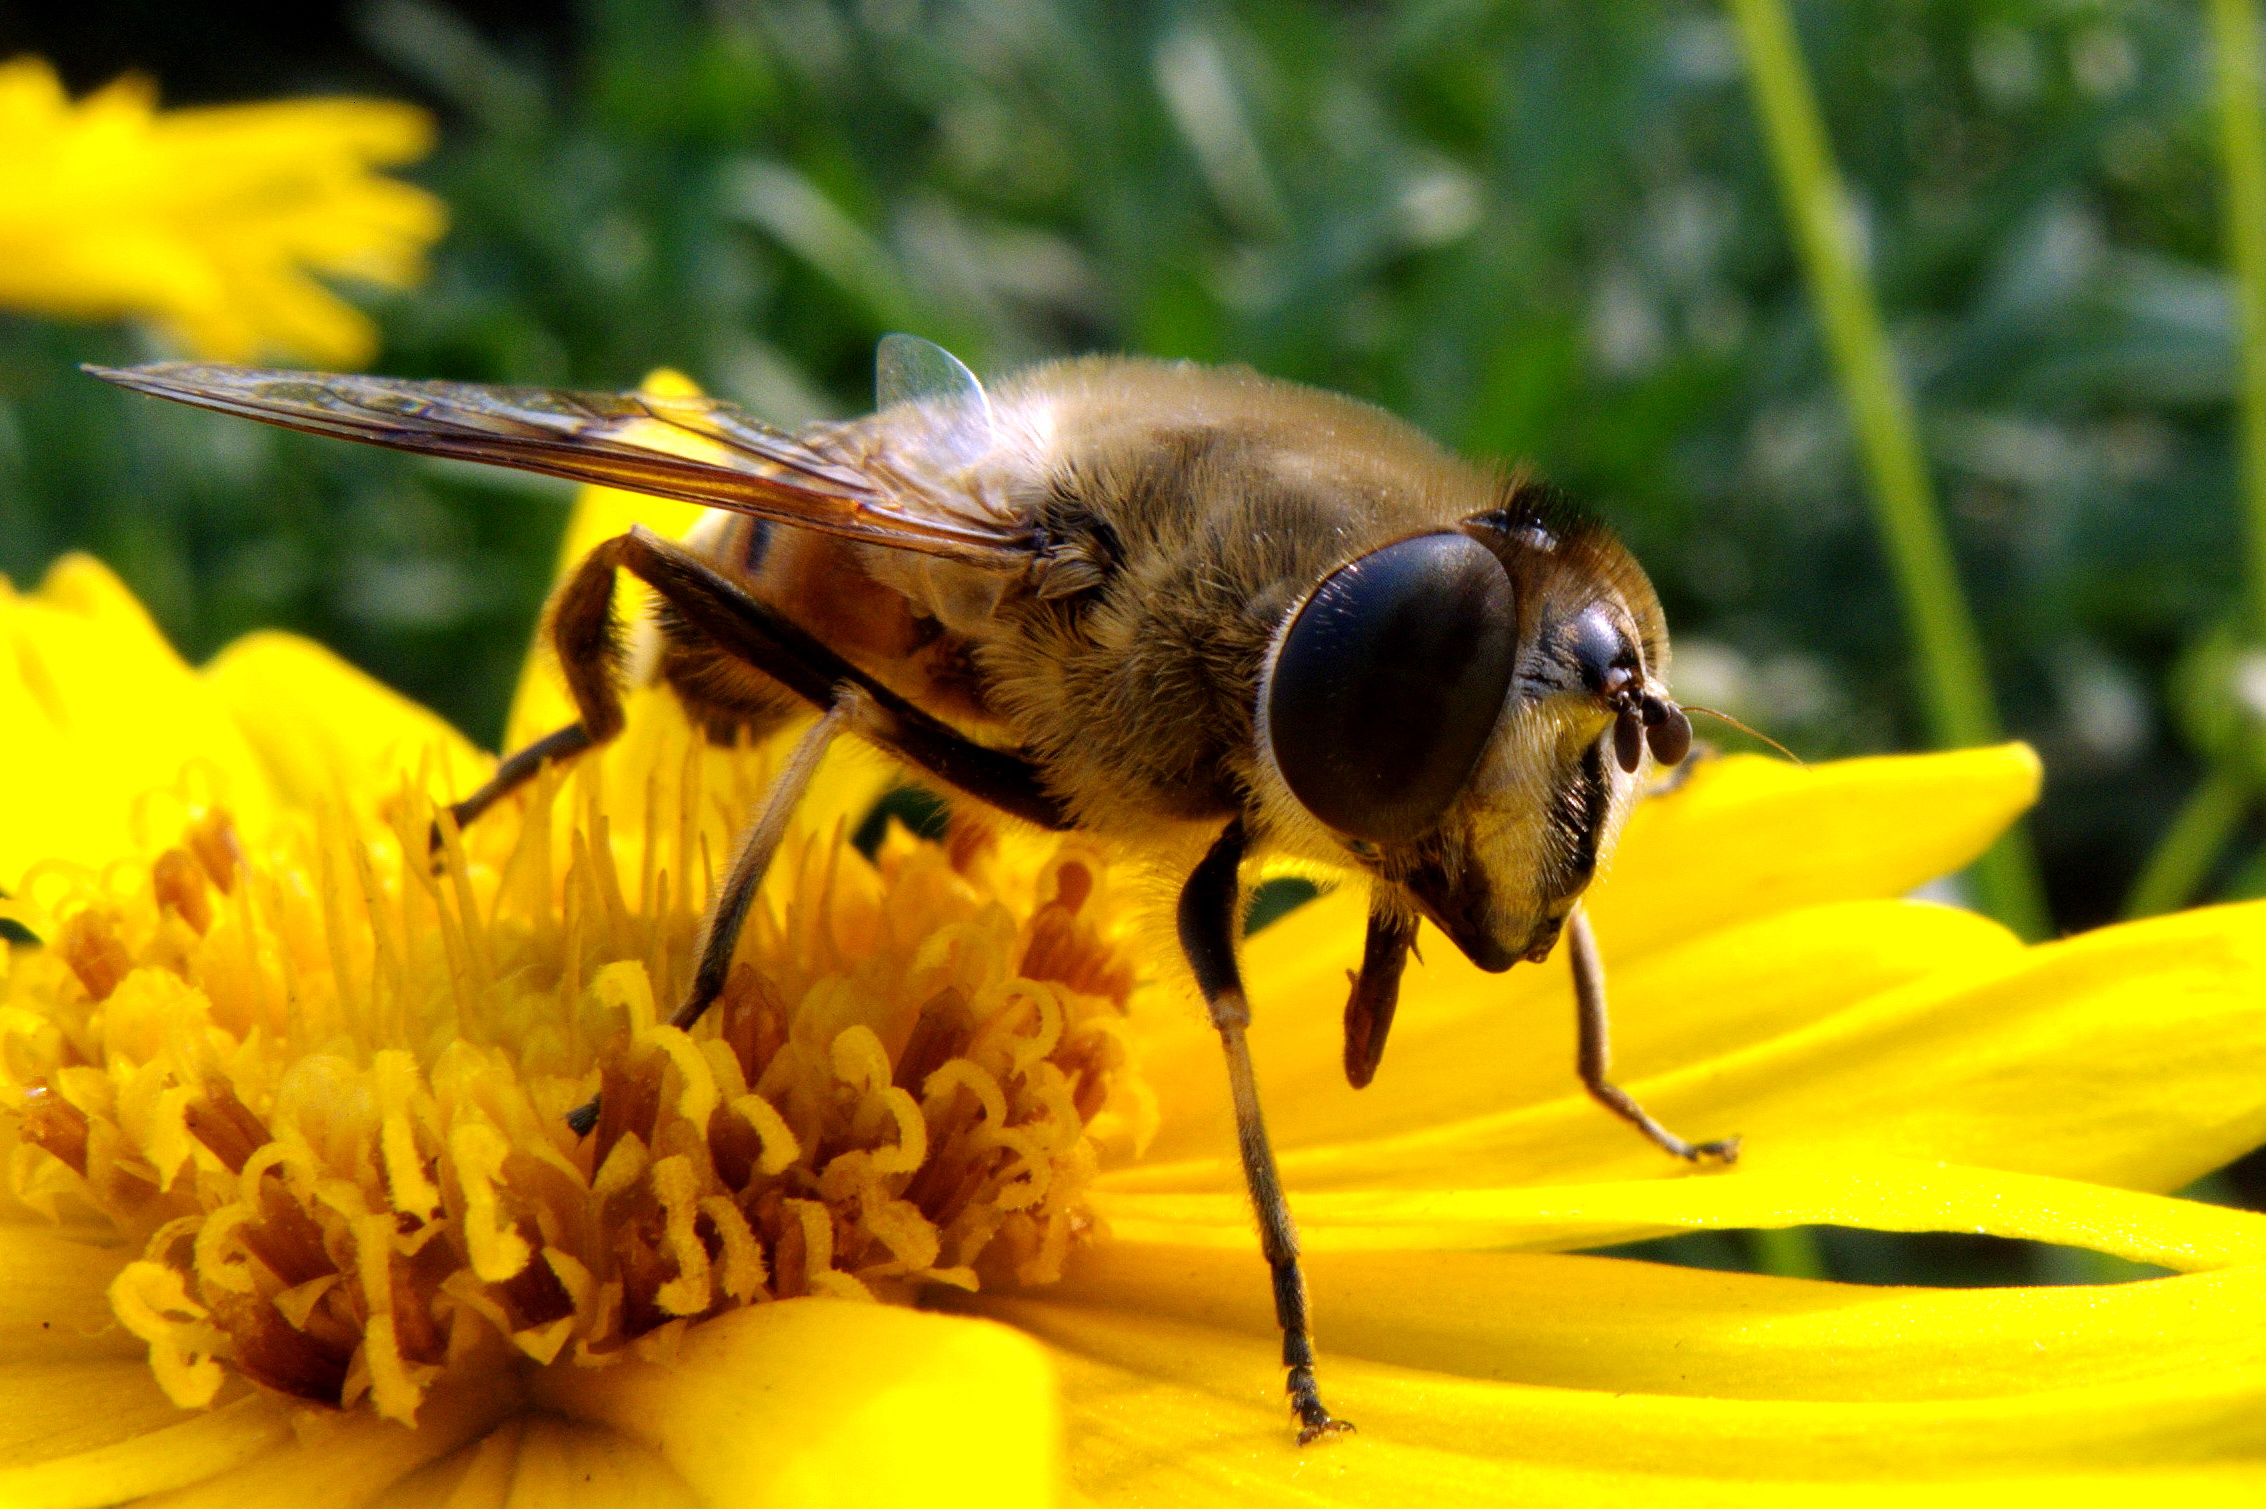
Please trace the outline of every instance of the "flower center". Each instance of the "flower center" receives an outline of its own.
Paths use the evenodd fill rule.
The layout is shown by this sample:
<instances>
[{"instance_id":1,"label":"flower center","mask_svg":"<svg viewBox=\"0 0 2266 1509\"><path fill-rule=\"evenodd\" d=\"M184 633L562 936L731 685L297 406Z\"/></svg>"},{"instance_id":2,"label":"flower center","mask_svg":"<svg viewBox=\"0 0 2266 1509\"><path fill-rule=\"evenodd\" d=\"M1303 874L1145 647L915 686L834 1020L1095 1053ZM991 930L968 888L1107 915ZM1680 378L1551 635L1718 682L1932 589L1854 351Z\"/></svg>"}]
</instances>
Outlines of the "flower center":
<instances>
[{"instance_id":1,"label":"flower center","mask_svg":"<svg viewBox=\"0 0 2266 1509\"><path fill-rule=\"evenodd\" d=\"M1134 979L1099 855L1073 839L1038 850L963 828L944 846L891 829L869 864L832 827L791 836L743 936L726 992L691 1034L660 1021L689 978L711 874L769 774L770 752L707 752L687 733L670 782L625 753L537 787L425 859L430 803L412 793L359 817L342 802L249 849L217 808L193 817L178 846L100 877L37 870L15 907L51 944L13 949L0 1007L0 1143L16 1197L60 1220L98 1213L143 1253L113 1283L111 1301L177 1404L210 1405L237 1377L302 1398L410 1420L434 1381L465 1370L666 1354L687 1323L741 1304L812 1294L910 1301L926 1286L1049 1281L1091 1223L1081 1204L1103 1137L1136 1130L1146 1101L1126 1068L1123 1010ZM643 778L643 828L611 825L627 774ZM595 1133L577 1140L563 1118L595 1089L603 1094Z\"/></svg>"}]
</instances>

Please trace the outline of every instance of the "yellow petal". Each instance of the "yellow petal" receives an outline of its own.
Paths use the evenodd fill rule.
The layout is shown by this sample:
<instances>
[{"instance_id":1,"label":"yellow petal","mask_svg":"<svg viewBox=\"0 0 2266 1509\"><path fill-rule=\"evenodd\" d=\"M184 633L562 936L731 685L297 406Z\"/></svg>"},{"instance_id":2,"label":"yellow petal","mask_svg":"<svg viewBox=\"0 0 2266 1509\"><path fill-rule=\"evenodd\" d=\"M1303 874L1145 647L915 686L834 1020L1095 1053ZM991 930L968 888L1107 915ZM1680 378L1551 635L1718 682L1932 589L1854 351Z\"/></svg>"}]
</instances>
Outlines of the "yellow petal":
<instances>
[{"instance_id":1,"label":"yellow petal","mask_svg":"<svg viewBox=\"0 0 2266 1509\"><path fill-rule=\"evenodd\" d=\"M110 1282L132 1254L121 1250L92 1247L41 1227L0 1223L0 1365L146 1358L146 1347L112 1322L106 1293Z\"/></svg>"},{"instance_id":2,"label":"yellow petal","mask_svg":"<svg viewBox=\"0 0 2266 1509\"><path fill-rule=\"evenodd\" d=\"M2018 744L1929 755L1882 756L1801 767L1758 757L1732 757L1704 763L1680 789L1642 802L1630 819L1618 857L1584 902L1606 947L1624 959L1731 922L1830 900L1898 895L1967 864L2036 799L2041 767L2029 747Z\"/></svg>"},{"instance_id":3,"label":"yellow petal","mask_svg":"<svg viewBox=\"0 0 2266 1509\"><path fill-rule=\"evenodd\" d=\"M2266 1268L2248 1266L2149 1282L2024 1288L1926 1289L1791 1280L1593 1256L1408 1251L1316 1254L1306 1266L1319 1335L1331 1353L1456 1376L1569 1388L1750 1399L1876 1401L1968 1398L2094 1385L2183 1369L2231 1369L2266 1362L2266 1332L2229 1326L2228 1317L2266 1308ZM1264 1270L1248 1253L1118 1244L1090 1248L1074 1261L1064 1282L1013 1301L1183 1322L1266 1338L1276 1327Z\"/></svg>"},{"instance_id":4,"label":"yellow petal","mask_svg":"<svg viewBox=\"0 0 2266 1509\"><path fill-rule=\"evenodd\" d=\"M1693 1229L1777 1228L1816 1224L1900 1231L1961 1231L2076 1246L2184 1272L2266 1261L2266 1215L2027 1174L1880 1158L1825 1165L1757 1154L1735 1170L1587 1185L1419 1190L1381 1188L1293 1193L1291 1204L1306 1250L1581 1249ZM1118 1241L1253 1250L1256 1238L1240 1194L1102 1194L1094 1202Z\"/></svg>"},{"instance_id":5,"label":"yellow petal","mask_svg":"<svg viewBox=\"0 0 2266 1509\"><path fill-rule=\"evenodd\" d=\"M561 545L557 576L561 581L598 545L640 523L669 539L680 539L696 524L715 511L692 503L588 485L578 490ZM522 674L507 723L506 750L515 749L575 720L575 710L565 690L546 634L539 634ZM696 396L701 390L686 376L664 367L649 374L638 390L660 397ZM616 586L615 609L624 622L634 622L650 598L640 584L626 578ZM704 444L697 436L657 424L653 434L638 437L665 449L675 445L689 451Z\"/></svg>"},{"instance_id":6,"label":"yellow petal","mask_svg":"<svg viewBox=\"0 0 2266 1509\"><path fill-rule=\"evenodd\" d=\"M2266 1018L2256 1007L2266 968L2266 903L2202 910L2110 928L1895 988L1803 1028L1627 1086L1662 1122L1696 1139L1742 1134L1748 1154L1824 1160L1887 1156L1981 1163L2160 1190L2181 1187L2266 1138ZM1664 1155L1577 1092L1554 1101L1378 1137L1289 1149L1282 1164L1292 1187L1433 1186L1652 1177L1663 1171ZM1240 1176L1231 1157L1116 1173L1108 1182L1122 1188L1233 1188Z\"/></svg>"},{"instance_id":7,"label":"yellow petal","mask_svg":"<svg viewBox=\"0 0 2266 1509\"><path fill-rule=\"evenodd\" d=\"M370 677L318 643L294 635L262 630L235 641L205 668L204 677L262 759L284 801L305 807L348 793L388 794L431 758L444 784L462 790L484 778L492 762L442 719Z\"/></svg>"},{"instance_id":8,"label":"yellow petal","mask_svg":"<svg viewBox=\"0 0 2266 1509\"><path fill-rule=\"evenodd\" d=\"M524 1417L507 1419L485 1435L432 1462L392 1486L378 1502L386 1509L503 1509L511 1493L520 1446L528 1421Z\"/></svg>"},{"instance_id":9,"label":"yellow petal","mask_svg":"<svg viewBox=\"0 0 2266 1509\"><path fill-rule=\"evenodd\" d=\"M289 1419L278 1442L228 1470L172 1480L190 1484L150 1501L150 1509L357 1509L431 1462L446 1456L517 1411L520 1401L508 1382L490 1379L486 1390L434 1391L420 1411L418 1427L410 1429L367 1412L340 1414L302 1412ZM115 1497L85 1500L89 1505L114 1502Z\"/></svg>"},{"instance_id":10,"label":"yellow petal","mask_svg":"<svg viewBox=\"0 0 2266 1509\"><path fill-rule=\"evenodd\" d=\"M265 1398L247 1398L212 1412L185 1417L159 1394L145 1365L90 1364L78 1369L33 1370L0 1379L14 1443L0 1472L0 1501L14 1509L88 1509L240 1473L277 1453L291 1433L288 1412Z\"/></svg>"},{"instance_id":11,"label":"yellow petal","mask_svg":"<svg viewBox=\"0 0 2266 1509\"><path fill-rule=\"evenodd\" d=\"M2266 1139L2266 1019L2257 1008L2266 970L2266 904L2203 910L2111 928L2027 951L2014 968L1976 980L1920 982L1783 1039L1654 1081L1672 1099L1705 1085L1685 1102L1702 1121L1735 1122L1752 1106L1756 1139L1825 1159L1880 1153L1943 1158L2155 1190L2176 1190Z\"/></svg>"},{"instance_id":12,"label":"yellow petal","mask_svg":"<svg viewBox=\"0 0 2266 1509\"><path fill-rule=\"evenodd\" d=\"M1385 1135L1575 1096L1575 999L1564 955L1505 975L1486 975L1445 945L1430 949L1405 977L1401 1009L1375 1082L1356 1092L1343 1077L1341 1023L1347 942L1358 958L1361 898L1332 895L1312 905L1336 912L1340 945L1314 947L1310 934L1277 944L1271 929L1253 940L1249 959L1255 1018L1251 1035L1270 1127L1279 1150ZM1969 912L1922 903L1868 899L1779 913L1608 965L1614 1072L1631 1082L1769 1040L1932 972L2000 967L2019 957L2019 941L1998 925ZM1174 1160L1224 1156L1233 1146L1232 1116L1216 1034L1193 1015L1149 1036L1143 1060L1165 1121L1144 1169L1120 1176L1125 1187L1165 1187L1180 1181L1165 1165Z\"/></svg>"},{"instance_id":13,"label":"yellow petal","mask_svg":"<svg viewBox=\"0 0 2266 1509\"><path fill-rule=\"evenodd\" d=\"M681 1477L649 1449L602 1427L538 1415L511 1421L397 1485L379 1501L383 1509L608 1509L693 1509L697 1502Z\"/></svg>"},{"instance_id":14,"label":"yellow petal","mask_svg":"<svg viewBox=\"0 0 2266 1509\"><path fill-rule=\"evenodd\" d=\"M1000 1307L1056 1347L1072 1428L1071 1480L1100 1504L1308 1504L1323 1502L1442 1505L1808 1505L2009 1504L2252 1503L2266 1486L2266 1366L2190 1365L2098 1384L1884 1402L1717 1398L1497 1382L1322 1352L1320 1372L1329 1399L1360 1431L1303 1449L1296 1446L1278 1395L1280 1372L1272 1336L1112 1312L1021 1300ZM2266 1315L2252 1290L2235 1313L2254 1328Z\"/></svg>"},{"instance_id":15,"label":"yellow petal","mask_svg":"<svg viewBox=\"0 0 2266 1509\"><path fill-rule=\"evenodd\" d=\"M1059 1419L1051 1372L1041 1350L1013 1332L987 1323L848 1301L799 1299L734 1311L692 1328L671 1365L631 1363L603 1370L548 1369L537 1379L539 1401L574 1419L601 1422L653 1447L712 1507L930 1505L1036 1506L1054 1504L1058 1487Z\"/></svg>"},{"instance_id":16,"label":"yellow petal","mask_svg":"<svg viewBox=\"0 0 2266 1509\"><path fill-rule=\"evenodd\" d=\"M649 1448L606 1430L538 1416L529 1421L520 1446L511 1490L504 1509L542 1509L570 1503L580 1509L691 1509L696 1501L684 1480Z\"/></svg>"},{"instance_id":17,"label":"yellow petal","mask_svg":"<svg viewBox=\"0 0 2266 1509\"><path fill-rule=\"evenodd\" d=\"M10 794L7 823L0 825L0 885L12 889L27 866L55 856L95 866L138 849L135 812L150 791L183 788L196 800L220 797L247 834L264 831L273 803L263 768L225 710L167 643L147 614L111 572L88 556L72 555L57 561L37 594L17 597L0 582L0 729L0 780Z\"/></svg>"},{"instance_id":18,"label":"yellow petal","mask_svg":"<svg viewBox=\"0 0 2266 1509\"><path fill-rule=\"evenodd\" d=\"M431 119L413 107L373 101L312 100L159 113L149 86L127 79L71 105L45 62L19 58L0 77L0 281L0 304L72 318L149 318L198 356L246 360L265 354L295 355L323 366L360 364L375 349L376 326L308 274L318 271L405 287L420 274L423 250L446 226L442 202L418 187L374 176L368 169L423 154L432 139Z\"/></svg>"},{"instance_id":19,"label":"yellow petal","mask_svg":"<svg viewBox=\"0 0 2266 1509\"><path fill-rule=\"evenodd\" d=\"M1913 1166L1739 1174L1580 1190L1314 1196L1303 1203L1325 1396L1361 1433L1299 1451L1284 1418L1270 1293L1244 1217L1238 1254L1121 1242L1082 1253L1062 1286L972 1301L1056 1347L1071 1421L1073 1482L1102 1502L1306 1503L1316 1494L1347 1502L1764 1504L1954 1502L2246 1502L2266 1483L2266 1216L2027 1176ZM1473 1205L1529 1201L1527 1239L1595 1232L1598 1217L1734 1225L1819 1221L1900 1229L1980 1230L2071 1242L2212 1273L2103 1288L1917 1291L1715 1274L1609 1260L1401 1251L1332 1255L1334 1242L1406 1218L1405 1235L1457 1202ZM1221 1231L1238 1215L1225 1196L1216 1199Z\"/></svg>"}]
</instances>

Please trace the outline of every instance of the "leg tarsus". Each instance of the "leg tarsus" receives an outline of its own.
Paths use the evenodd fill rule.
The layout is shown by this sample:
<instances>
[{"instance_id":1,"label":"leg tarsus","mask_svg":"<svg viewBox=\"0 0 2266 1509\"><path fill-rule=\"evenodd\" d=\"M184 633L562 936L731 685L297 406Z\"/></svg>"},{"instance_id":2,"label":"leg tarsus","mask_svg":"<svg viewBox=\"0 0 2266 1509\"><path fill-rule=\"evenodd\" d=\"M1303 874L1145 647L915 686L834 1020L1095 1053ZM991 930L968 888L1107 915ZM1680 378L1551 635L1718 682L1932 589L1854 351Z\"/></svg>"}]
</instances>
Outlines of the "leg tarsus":
<instances>
[{"instance_id":1,"label":"leg tarsus","mask_svg":"<svg viewBox=\"0 0 2266 1509\"><path fill-rule=\"evenodd\" d=\"M1291 1401L1291 1407L1299 1422L1298 1443L1303 1447L1324 1436L1354 1432L1358 1428L1351 1422L1332 1416L1319 1398L1313 1368L1308 1365L1290 1368L1286 1387Z\"/></svg>"},{"instance_id":2,"label":"leg tarsus","mask_svg":"<svg viewBox=\"0 0 2266 1509\"><path fill-rule=\"evenodd\" d=\"M694 980L684 1001L670 1017L668 1024L688 1030L723 991L745 918L770 863L784 839L788 822L810 785L828 748L855 715L862 694L843 688L828 711L800 737L775 779L757 818L745 834L702 934Z\"/></svg>"},{"instance_id":3,"label":"leg tarsus","mask_svg":"<svg viewBox=\"0 0 2266 1509\"><path fill-rule=\"evenodd\" d=\"M1298 1419L1300 1444L1353 1428L1330 1414L1317 1393L1306 1291L1296 1234L1262 1117L1246 1036L1250 1014L1236 958L1236 933L1241 912L1238 874L1246 843L1242 819L1230 823L1184 884L1177 907L1178 934L1225 1050L1244 1172L1272 1277L1290 1405Z\"/></svg>"},{"instance_id":4,"label":"leg tarsus","mask_svg":"<svg viewBox=\"0 0 2266 1509\"><path fill-rule=\"evenodd\" d=\"M1609 1021L1603 967L1592 930L1584 912L1578 907L1567 920L1566 933L1577 1001L1578 1071L1585 1089L1594 1100L1630 1124L1662 1150L1688 1162L1716 1161L1727 1165L1736 1162L1741 1141L1737 1136L1703 1143L1692 1143L1667 1130L1624 1090L1609 1081Z\"/></svg>"},{"instance_id":5,"label":"leg tarsus","mask_svg":"<svg viewBox=\"0 0 2266 1509\"><path fill-rule=\"evenodd\" d=\"M514 752L500 761L492 777L470 796L452 805L449 811L459 833L505 797L532 779L546 763L565 761L589 750L595 742L579 721L556 730ZM440 824L436 819L429 831L429 853L438 853L443 842Z\"/></svg>"}]
</instances>

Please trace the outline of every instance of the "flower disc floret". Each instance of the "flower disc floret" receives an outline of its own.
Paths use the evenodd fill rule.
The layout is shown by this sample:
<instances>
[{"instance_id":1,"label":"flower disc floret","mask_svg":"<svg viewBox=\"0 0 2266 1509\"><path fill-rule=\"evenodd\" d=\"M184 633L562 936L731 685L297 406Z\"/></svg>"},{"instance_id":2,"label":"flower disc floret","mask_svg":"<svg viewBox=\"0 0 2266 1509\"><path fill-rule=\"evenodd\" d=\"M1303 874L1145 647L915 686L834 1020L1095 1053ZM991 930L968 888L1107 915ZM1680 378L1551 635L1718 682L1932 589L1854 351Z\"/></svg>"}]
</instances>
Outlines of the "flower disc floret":
<instances>
[{"instance_id":1,"label":"flower disc floret","mask_svg":"<svg viewBox=\"0 0 2266 1509\"><path fill-rule=\"evenodd\" d=\"M773 764L769 753L703 753L678 719L680 790L649 781L647 819L635 839L615 836L600 768L542 781L524 806L427 847L436 808L414 787L364 817L343 800L251 847L217 804L185 814L178 843L97 874L58 864L34 870L18 907L53 943L16 951L0 1012L0 1069L14 1126L6 1173L15 1198L61 1222L100 1216L141 1251L110 1287L111 1304L176 1404L208 1406L244 1383L410 1422L437 1382L517 1367L670 1356L688 1324L743 1305L803 1295L909 1301L927 1287L1049 1282L1093 1223L1083 1197L1100 1164L1096 1138L1135 1129L1143 1099L1128 1077L1124 1010L1133 982L1097 852L1068 840L1038 865L997 866L995 840L973 828L946 846L892 828L869 864L832 829L791 838L711 1016L688 1033L662 1020L688 980L715 861ZM595 1133L578 1140L565 1114L595 1091L603 1097Z\"/></svg>"}]
</instances>

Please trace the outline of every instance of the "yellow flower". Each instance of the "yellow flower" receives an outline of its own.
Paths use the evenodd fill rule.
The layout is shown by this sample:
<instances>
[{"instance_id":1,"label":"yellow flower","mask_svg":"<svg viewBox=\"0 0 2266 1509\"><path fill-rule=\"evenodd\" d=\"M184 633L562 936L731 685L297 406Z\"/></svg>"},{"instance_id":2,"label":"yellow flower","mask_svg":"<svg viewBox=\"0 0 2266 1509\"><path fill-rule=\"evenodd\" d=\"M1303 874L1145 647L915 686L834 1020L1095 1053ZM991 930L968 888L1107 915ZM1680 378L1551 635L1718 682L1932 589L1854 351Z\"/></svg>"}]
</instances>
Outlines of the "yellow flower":
<instances>
[{"instance_id":1,"label":"yellow flower","mask_svg":"<svg viewBox=\"0 0 2266 1509\"><path fill-rule=\"evenodd\" d=\"M328 365L360 365L374 353L378 334L369 320L310 276L317 272L404 288L420 277L423 251L445 228L445 210L431 194L369 170L420 158L431 147L431 121L413 106L362 100L309 100L158 112L150 86L129 77L72 104L46 62L24 57L0 65L0 306L68 318L132 317L153 321L168 342L193 355L221 359L289 358Z\"/></svg>"},{"instance_id":2,"label":"yellow flower","mask_svg":"<svg viewBox=\"0 0 2266 1509\"><path fill-rule=\"evenodd\" d=\"M1569 987L1558 965L1484 977L1438 950L1410 976L1395 1049L1368 1091L1342 1085L1334 1020L1362 929L1358 897L1328 895L1252 939L1247 956L1267 1098L1309 1248L1328 1396L1361 1433L1300 1451L1283 1407L1266 1282L1235 1180L1216 1045L1137 935L1142 878L1084 843L964 826L940 846L892 830L869 863L843 841L894 776L869 753L837 752L770 883L715 1021L689 1036L654 1022L685 974L708 876L777 753L709 749L661 697L640 698L623 742L424 856L432 796L465 790L489 763L442 724L300 639L257 634L193 673L104 569L79 558L0 610L3 915L46 942L8 950L0 1030L0 1504L62 1508L158 1495L172 1505L1039 1503L1772 1503L2087 1499L2253 1502L2266 1478L2266 1217L2160 1197L2266 1135L2265 910L2220 908L2029 949L1974 915L1894 898L1972 856L2034 793L2036 764L2019 748L1798 769L1725 759L1641 810L1593 907L1613 968L1623 1076L1684 1132L1748 1136L1737 1171L1692 1174L1667 1163L1573 1091ZM2179 1276L2096 1288L1918 1292L1668 1268L1565 1251L1681 1229L1804 1224L2001 1233L2118 1253ZM591 493L572 537L679 513ZM606 1120L578 1143L561 1114L603 1082ZM546 715L536 675L518 716Z\"/></svg>"}]
</instances>

